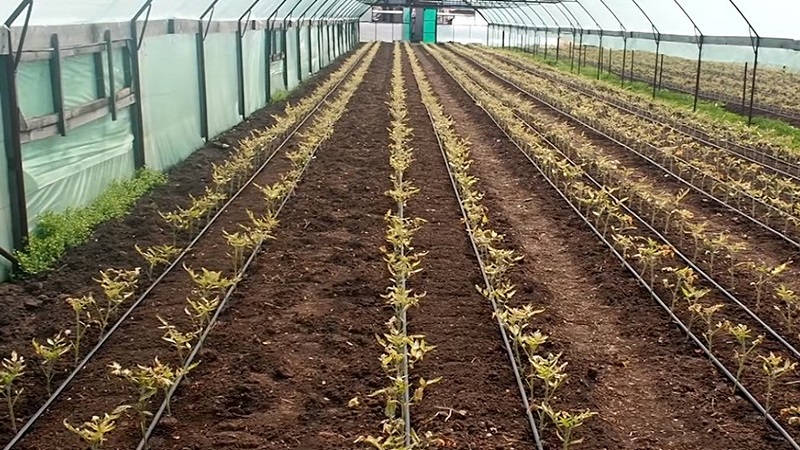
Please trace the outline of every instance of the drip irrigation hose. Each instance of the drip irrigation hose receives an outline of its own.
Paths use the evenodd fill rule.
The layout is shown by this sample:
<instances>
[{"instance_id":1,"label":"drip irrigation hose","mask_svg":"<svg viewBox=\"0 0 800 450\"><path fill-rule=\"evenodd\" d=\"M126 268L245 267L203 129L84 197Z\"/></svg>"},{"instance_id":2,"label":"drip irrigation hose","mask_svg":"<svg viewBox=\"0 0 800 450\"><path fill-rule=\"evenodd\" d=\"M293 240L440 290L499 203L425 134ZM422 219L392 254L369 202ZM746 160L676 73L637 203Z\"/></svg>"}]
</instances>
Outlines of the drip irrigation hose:
<instances>
[{"instance_id":1,"label":"drip irrigation hose","mask_svg":"<svg viewBox=\"0 0 800 450\"><path fill-rule=\"evenodd\" d=\"M755 148L724 140L728 147L713 142L714 138L703 131L690 126L672 123L658 118L653 114L634 104L626 105L620 100L612 98L607 98L603 95L593 92L589 88L571 80L565 80L556 79L557 76L545 70L528 66L505 56L494 53L486 52L486 54L497 58L503 62L529 74L544 78L554 83L562 84L567 87L596 101L600 102L657 125L679 133L712 148L736 155L748 161L764 167L779 174L790 178L796 181L800 181L800 166ZM748 156L747 152L760 156L761 160ZM784 165L788 170L777 167L777 164ZM787 171L791 169L794 173ZM769 164L765 159L770 160Z\"/></svg>"},{"instance_id":2,"label":"drip irrigation hose","mask_svg":"<svg viewBox=\"0 0 800 450\"><path fill-rule=\"evenodd\" d=\"M261 249L262 242L254 248L239 273L236 282L230 286L211 319L184 362L183 368L186 369L191 366L196 357L225 307L231 298L242 279L242 275L249 269ZM167 392L162 402L150 423L136 450L147 450L149 440L167 409L172 397L185 377L185 374L177 377L175 381ZM318 142L310 156L304 165L298 177L298 182L302 178L310 164L314 159L319 148L328 138ZM294 183L289 191L284 197L275 213L276 219L294 192L298 183ZM337 83L336 88L352 73L352 69L361 63L367 51L347 73L345 77Z\"/></svg>"},{"instance_id":3,"label":"drip irrigation hose","mask_svg":"<svg viewBox=\"0 0 800 450\"><path fill-rule=\"evenodd\" d=\"M800 352L776 331L762 320L761 318L715 280L706 272L699 267L673 244L660 232L653 227L637 213L630 209L627 205L612 194L608 195L629 214L643 224L652 233L668 245L675 254L696 272L699 274L730 301L735 304L777 341L793 354L795 358L800 359ZM516 118L523 123L541 139L549 145L552 149L556 151L567 161L574 166L578 167L582 167L574 161L567 155L555 144L534 127L528 123L525 119L514 113ZM596 180L590 175L584 171L584 174L588 180L598 188L602 188L603 184ZM480 84L473 78L468 75L465 75L473 80L476 84ZM481 88L486 92L489 93L485 88Z\"/></svg>"},{"instance_id":4,"label":"drip irrigation hose","mask_svg":"<svg viewBox=\"0 0 800 450\"><path fill-rule=\"evenodd\" d=\"M467 60L509 85L513 87L535 101L551 109L559 114L620 146L659 168L692 190L732 212L739 215L770 232L800 250L800 243L789 236L766 223L729 204L703 189L691 183L646 155L582 120L530 92L511 81L497 74L493 70L478 62L471 57L460 52L453 53ZM743 192L752 202L760 204L766 208L774 210L784 216L795 217L790 214L777 209L773 206L769 205L745 192ZM662 151L650 144L643 143L654 151L659 153Z\"/></svg>"},{"instance_id":5,"label":"drip irrigation hose","mask_svg":"<svg viewBox=\"0 0 800 450\"><path fill-rule=\"evenodd\" d=\"M9 450L13 448L24 438L34 425L99 351L113 334L120 328L122 324L156 287L180 262L193 248L222 214L261 173L280 150L325 102L341 83L347 77L363 58L363 53L359 60L355 61L342 79L334 85L331 89L309 114L292 130L248 180L242 186L217 212L198 233L187 246L163 272L130 306L117 320L73 370L48 398L42 406L35 412L6 445L2 450Z\"/></svg>"},{"instance_id":6,"label":"drip irrigation hose","mask_svg":"<svg viewBox=\"0 0 800 450\"><path fill-rule=\"evenodd\" d=\"M508 356L519 392L534 439L537 450L543 450L543 445L532 410L517 362L504 326L498 314L499 310L495 299L490 298L491 305L499 328L502 340ZM455 195L464 221L471 246L476 257L484 284L491 290L492 286L487 276L485 266L474 238L473 231L469 223L467 213L463 206L462 199L445 150L443 143L435 126L433 117L427 104L423 101L427 113L443 159ZM422 91L415 73L414 76L418 89ZM410 53L414 50L406 48Z\"/></svg>"},{"instance_id":7,"label":"drip irrigation hose","mask_svg":"<svg viewBox=\"0 0 800 450\"><path fill-rule=\"evenodd\" d=\"M637 271L616 249L591 222L572 202L562 190L551 180L547 174L529 154L510 136L502 125L498 123L482 104L454 77L452 73L440 63L441 67L450 77L475 103L506 136L509 140L537 170L547 182L593 232L611 251L622 264L648 292L661 308L665 310L672 320L709 359L712 363L739 391L742 395L789 444L795 450L800 450L800 446L786 430L736 378L724 365L690 329L685 323L680 320L663 300Z\"/></svg>"}]
</instances>

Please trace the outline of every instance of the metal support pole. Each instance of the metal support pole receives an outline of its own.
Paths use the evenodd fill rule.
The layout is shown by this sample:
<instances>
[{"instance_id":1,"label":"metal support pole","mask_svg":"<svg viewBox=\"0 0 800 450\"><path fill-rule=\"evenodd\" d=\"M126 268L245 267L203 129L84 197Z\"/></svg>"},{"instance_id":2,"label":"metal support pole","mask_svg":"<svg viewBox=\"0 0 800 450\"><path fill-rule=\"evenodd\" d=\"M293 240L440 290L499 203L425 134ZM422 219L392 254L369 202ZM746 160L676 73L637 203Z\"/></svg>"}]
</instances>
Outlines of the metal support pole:
<instances>
[{"instance_id":1,"label":"metal support pole","mask_svg":"<svg viewBox=\"0 0 800 450\"><path fill-rule=\"evenodd\" d=\"M598 54L597 75L597 80L600 80L601 70L602 72L603 54L603 36L602 31L601 29L599 44Z\"/></svg>"},{"instance_id":2,"label":"metal support pole","mask_svg":"<svg viewBox=\"0 0 800 450\"><path fill-rule=\"evenodd\" d=\"M32 0L27 0L20 3L4 24L8 38L7 42L9 51L7 55L0 55L0 91L5 94L0 96L2 103L2 121L4 131L5 149L8 173L7 179L9 194L13 248L21 251L28 242L28 221L21 138L21 113L18 101L18 93L16 83L16 72L21 59L24 43L27 33L33 6ZM15 52L10 29L14 22L25 11L26 15L19 42ZM19 270L18 263L14 258L12 262L14 271Z\"/></svg>"},{"instance_id":3,"label":"metal support pole","mask_svg":"<svg viewBox=\"0 0 800 450\"><path fill-rule=\"evenodd\" d=\"M57 125L58 131L61 136L66 136L66 124L65 105L63 89L63 81L61 63L61 52L58 34L51 35L51 42L52 52L49 66L50 70L50 78L52 89L52 97L55 111L58 116L58 120Z\"/></svg>"},{"instance_id":4,"label":"metal support pole","mask_svg":"<svg viewBox=\"0 0 800 450\"><path fill-rule=\"evenodd\" d=\"M297 42L296 63L298 75L298 82L302 82L302 60L300 40L301 36L301 24L299 20L298 20L295 33Z\"/></svg>"},{"instance_id":5,"label":"metal support pole","mask_svg":"<svg viewBox=\"0 0 800 450\"><path fill-rule=\"evenodd\" d=\"M658 85L658 77L659 59L660 43L660 39L656 41L656 46L655 63L654 74L652 94L653 98L655 98Z\"/></svg>"},{"instance_id":6,"label":"metal support pole","mask_svg":"<svg viewBox=\"0 0 800 450\"><path fill-rule=\"evenodd\" d=\"M8 170L8 188L10 196L11 227L13 242L13 248L19 250L23 249L28 239L27 210L20 131L21 126L16 81L16 65L14 59L14 55L11 51L8 55L0 55L0 90L3 94L0 98L3 102L2 111L3 127L5 131L5 154Z\"/></svg>"},{"instance_id":7,"label":"metal support pole","mask_svg":"<svg viewBox=\"0 0 800 450\"><path fill-rule=\"evenodd\" d=\"M308 30L307 36L308 50L308 59L309 75L314 74L313 59L312 33L312 28L311 21L309 21L307 30Z\"/></svg>"},{"instance_id":8,"label":"metal support pole","mask_svg":"<svg viewBox=\"0 0 800 450\"><path fill-rule=\"evenodd\" d=\"M746 100L747 87L748 75L748 62L746 62L744 66L743 81L743 89L741 106L742 112L745 110Z\"/></svg>"},{"instance_id":9,"label":"metal support pole","mask_svg":"<svg viewBox=\"0 0 800 450\"><path fill-rule=\"evenodd\" d=\"M750 95L750 101L748 115L748 125L752 125L753 114L754 104L754 98L756 87L756 77L758 64L759 48L757 43L754 57L754 61L752 75L752 81ZM761 38L757 38L757 42L759 42Z\"/></svg>"},{"instance_id":10,"label":"metal support pole","mask_svg":"<svg viewBox=\"0 0 800 450\"><path fill-rule=\"evenodd\" d=\"M623 56L621 73L621 86L624 87L625 83L626 64L627 60L627 39L626 37L623 41Z\"/></svg>"},{"instance_id":11,"label":"metal support pole","mask_svg":"<svg viewBox=\"0 0 800 450\"><path fill-rule=\"evenodd\" d=\"M665 55L662 53L661 55L659 73L658 85L658 89L661 90L662 88L663 78L664 64Z\"/></svg>"},{"instance_id":12,"label":"metal support pole","mask_svg":"<svg viewBox=\"0 0 800 450\"><path fill-rule=\"evenodd\" d=\"M245 104L246 100L245 96L244 79L244 66L243 43L244 31L240 21L236 34L236 53L237 75L237 91L239 103L239 115L246 118L246 113Z\"/></svg>"},{"instance_id":13,"label":"metal support pole","mask_svg":"<svg viewBox=\"0 0 800 450\"><path fill-rule=\"evenodd\" d=\"M635 71L635 50L631 50L631 60L630 75L630 79L632 85L634 81Z\"/></svg>"},{"instance_id":14,"label":"metal support pole","mask_svg":"<svg viewBox=\"0 0 800 450\"><path fill-rule=\"evenodd\" d=\"M556 63L560 62L559 61L560 53L560 44L561 34L561 30L559 27L558 32L557 40L556 53Z\"/></svg>"},{"instance_id":15,"label":"metal support pole","mask_svg":"<svg viewBox=\"0 0 800 450\"><path fill-rule=\"evenodd\" d=\"M132 129L134 138L133 145L134 168L138 170L145 166L144 127L141 85L141 73L139 57L139 50L142 44L145 34L151 10L152 0L146 0L142 7L141 7L130 21L131 39L129 42L132 76L132 82L135 97L134 114L132 122ZM143 15L146 15L142 26L141 35L137 25L138 19Z\"/></svg>"},{"instance_id":16,"label":"metal support pole","mask_svg":"<svg viewBox=\"0 0 800 450\"><path fill-rule=\"evenodd\" d=\"M570 43L569 52L570 50L570 72L574 72L574 61L575 45L574 47L575 39L575 34L573 34L573 39Z\"/></svg>"},{"instance_id":17,"label":"metal support pole","mask_svg":"<svg viewBox=\"0 0 800 450\"><path fill-rule=\"evenodd\" d=\"M109 93L108 97L109 101L109 108L113 122L117 120L116 82L113 53L113 43L111 31L107 29L104 33L105 48L106 52L108 77Z\"/></svg>"},{"instance_id":18,"label":"metal support pole","mask_svg":"<svg viewBox=\"0 0 800 450\"><path fill-rule=\"evenodd\" d=\"M693 111L697 112L697 108L698 102L701 76L702 52L703 45L703 41L702 36L699 45L697 65L696 79L694 95L693 104Z\"/></svg>"}]
</instances>

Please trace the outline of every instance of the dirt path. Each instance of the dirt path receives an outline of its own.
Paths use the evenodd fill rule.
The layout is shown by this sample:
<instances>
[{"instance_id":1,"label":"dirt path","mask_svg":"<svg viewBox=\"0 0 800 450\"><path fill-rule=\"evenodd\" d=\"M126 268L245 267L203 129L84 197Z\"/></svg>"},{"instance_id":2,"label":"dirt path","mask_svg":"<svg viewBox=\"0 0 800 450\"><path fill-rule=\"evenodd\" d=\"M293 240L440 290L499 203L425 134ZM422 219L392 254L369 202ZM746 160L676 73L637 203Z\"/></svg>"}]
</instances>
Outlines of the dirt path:
<instances>
[{"instance_id":1,"label":"dirt path","mask_svg":"<svg viewBox=\"0 0 800 450\"><path fill-rule=\"evenodd\" d=\"M692 213L691 224L706 224L706 233L712 237L727 233L731 243L737 243L745 246L745 250L737 254L736 261L766 262L771 268L787 261L797 260L800 255L780 238L725 208L709 200L695 191L690 191L680 205ZM550 126L569 126L571 143L578 148L588 144L604 155L619 162L619 170L629 169L630 179L651 184L654 192L666 194L676 197L685 186L662 170L640 158L625 148L614 143L574 121L568 120L551 109L521 94L520 102L524 102L538 121ZM752 284L756 279L751 270L737 269L735 278L728 274L728 262L718 257L713 275L718 282L734 293L752 309L756 311L756 295ZM763 301L763 306L757 312L763 319L795 345L799 344L797 337L773 306L782 306L780 302L769 294ZM696 252L692 239L682 235L676 226L672 226L667 236L690 258L696 254L695 262L707 270L709 258L703 248ZM797 290L800 271L797 267L791 265L781 279L786 286ZM489 79L503 84L498 78L464 58L458 57L459 62L470 65ZM630 202L630 206L645 217L650 217L649 212L637 208L638 202ZM658 219L653 226L663 231L662 220ZM508 85L503 85L511 92L519 92Z\"/></svg>"},{"instance_id":2,"label":"dirt path","mask_svg":"<svg viewBox=\"0 0 800 450\"><path fill-rule=\"evenodd\" d=\"M414 135L412 142L415 160L407 174L421 192L408 203L407 214L425 219L427 223L415 234L415 249L429 253L423 259L423 271L412 280L415 290L428 292L418 308L410 311L410 333L424 333L428 342L438 347L413 370L427 379L441 375L443 381L427 390L425 400L411 412L415 414L414 424L417 431L432 431L459 449L512 449L531 448L533 444L523 407L489 302L478 293L474 286L481 283L477 260L472 252L459 207L433 130L406 56L404 66L410 122Z\"/></svg>"},{"instance_id":3,"label":"dirt path","mask_svg":"<svg viewBox=\"0 0 800 450\"><path fill-rule=\"evenodd\" d=\"M188 274L179 267L167 275L130 317L124 322L42 417L18 448L49 449L53 442L63 442L63 449L79 448L78 442L61 423L65 419L78 424L94 415L110 412L119 405L132 403L138 397L134 388L118 378L110 375L109 365L117 363L126 368L134 367L138 364L151 365L156 356L163 363L175 366L179 363L176 353L162 338L163 333L158 316L165 319L182 331L189 330L191 325L185 312L186 298L192 291L194 284ZM288 143L256 178L210 227L207 233L184 259L181 264L198 271L202 268L219 271L226 277L234 276L229 246L222 231L232 232L250 221L246 210L261 211L264 207L263 195L255 185L269 185L279 180L292 166L284 152L295 148L304 139L302 133L314 123L311 119ZM136 419L121 422L108 443L126 448L134 447L139 438Z\"/></svg>"},{"instance_id":4,"label":"dirt path","mask_svg":"<svg viewBox=\"0 0 800 450\"><path fill-rule=\"evenodd\" d=\"M558 406L572 410L590 408L601 413L581 433L588 438L582 448L603 449L765 449L784 448L772 439L763 422L744 401L730 395L728 388L706 360L698 357L650 299L611 258L608 252L567 208L516 149L433 60L419 50L420 58L448 114L453 116L458 131L472 141L474 168L486 193L486 202L500 227L525 256L518 282L524 292L532 292L547 310L540 326L556 342L553 351L564 351L570 376Z\"/></svg>"},{"instance_id":5,"label":"dirt path","mask_svg":"<svg viewBox=\"0 0 800 450\"><path fill-rule=\"evenodd\" d=\"M392 205L382 193L389 188L388 136L384 128L389 119L386 88L391 68L391 48L383 46L331 138L321 148L280 222L275 241L267 244L248 281L239 291L233 307L225 313L201 357L203 363L172 408L177 419L166 423L153 441L153 448L205 448L314 449L349 448L357 436L368 431L382 420L379 409L351 409L346 405L353 396L364 396L381 387L380 348L374 338L390 313L380 296L387 283L380 247L383 239L383 215Z\"/></svg>"},{"instance_id":6,"label":"dirt path","mask_svg":"<svg viewBox=\"0 0 800 450\"><path fill-rule=\"evenodd\" d=\"M127 215L100 225L85 244L69 250L54 270L29 279L0 284L0 353L5 356L16 350L30 361L29 372L23 379L24 393L16 407L18 419L27 419L47 398L44 378L38 367L34 367L34 357L30 342L34 337L41 341L54 335L59 331L72 328L72 311L64 300L69 297L79 297L96 288L98 271L108 268L129 269L143 265L143 260L133 247L136 242L143 248L172 242L172 231L159 215L158 211L169 211L177 207L186 207L191 203L190 195L201 196L206 186L211 184L212 164L225 160L240 140L256 130L263 130L275 123L272 115L282 112L287 101L293 103L308 94L342 64L347 54L305 82L285 100L268 105L237 126L215 138L168 172L168 182L142 197ZM61 382L72 367L71 358L66 358L56 368L54 384ZM0 440L5 442L12 438L11 428L6 420L0 420ZM97 333L90 329L84 347L96 343ZM181 236L178 245L183 245L189 240L188 236ZM85 420L90 409L79 411L79 415ZM64 429L60 417L54 427ZM149 284L143 275L141 285Z\"/></svg>"}]
</instances>

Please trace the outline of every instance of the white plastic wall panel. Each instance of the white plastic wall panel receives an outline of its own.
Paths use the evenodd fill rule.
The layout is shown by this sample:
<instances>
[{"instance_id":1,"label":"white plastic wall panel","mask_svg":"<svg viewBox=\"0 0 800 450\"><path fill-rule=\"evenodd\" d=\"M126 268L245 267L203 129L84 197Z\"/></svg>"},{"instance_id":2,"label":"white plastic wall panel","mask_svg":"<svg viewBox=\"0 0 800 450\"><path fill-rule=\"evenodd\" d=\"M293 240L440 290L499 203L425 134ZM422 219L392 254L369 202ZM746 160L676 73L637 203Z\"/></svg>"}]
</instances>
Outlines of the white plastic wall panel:
<instances>
[{"instance_id":1,"label":"white plastic wall panel","mask_svg":"<svg viewBox=\"0 0 800 450\"><path fill-rule=\"evenodd\" d=\"M309 28L311 31L311 41L312 63L312 69L314 73L318 72L321 68L320 61L320 55L319 26L313 26Z\"/></svg>"},{"instance_id":2,"label":"white plastic wall panel","mask_svg":"<svg viewBox=\"0 0 800 450\"><path fill-rule=\"evenodd\" d=\"M298 42L298 37L295 28L288 28L286 35L287 42L286 61L286 67L288 76L287 81L288 84L287 89L292 91L298 84L297 52L299 51Z\"/></svg>"},{"instance_id":3,"label":"white plastic wall panel","mask_svg":"<svg viewBox=\"0 0 800 450\"><path fill-rule=\"evenodd\" d=\"M198 64L195 35L168 35L145 39L140 56L145 139L145 159L149 167L158 170L165 170L180 162L203 144L200 126L201 122L199 92L199 81L197 71Z\"/></svg>"},{"instance_id":4,"label":"white plastic wall panel","mask_svg":"<svg viewBox=\"0 0 800 450\"><path fill-rule=\"evenodd\" d=\"M247 116L266 105L266 95L265 88L267 74L265 56L266 51L265 47L266 43L266 39L264 31L260 30L248 30L244 36L243 41L244 67L245 103Z\"/></svg>"},{"instance_id":5,"label":"white plastic wall panel","mask_svg":"<svg viewBox=\"0 0 800 450\"><path fill-rule=\"evenodd\" d=\"M270 67L270 76L271 84L270 86L271 94L276 94L274 93L285 91L283 83L283 61L281 60L271 62Z\"/></svg>"},{"instance_id":6,"label":"white plastic wall panel","mask_svg":"<svg viewBox=\"0 0 800 450\"><path fill-rule=\"evenodd\" d=\"M309 61L308 57L310 50L310 41L308 35L308 26L300 27L299 44L299 50L301 54L300 63L302 78L305 79L310 75L311 69L309 65Z\"/></svg>"},{"instance_id":7,"label":"white plastic wall panel","mask_svg":"<svg viewBox=\"0 0 800 450\"><path fill-rule=\"evenodd\" d=\"M127 112L122 112L118 121L112 121L110 116L68 131L65 137L57 136L24 144L22 150L24 175L28 208L29 228L34 227L40 214L45 211L61 211L67 206L85 206L100 195L110 182L128 177L133 173L132 162L132 145L133 137ZM50 73L49 60L26 62L21 64L18 71L18 94L22 116L29 118L52 114L55 110L50 83ZM89 54L62 59L62 77L65 107L69 108L88 103L98 98L101 94L96 91L94 64Z\"/></svg>"},{"instance_id":8,"label":"white plastic wall panel","mask_svg":"<svg viewBox=\"0 0 800 450\"><path fill-rule=\"evenodd\" d=\"M34 229L40 214L46 211L60 212L69 207L78 207L88 205L114 181L128 178L134 173L132 152L133 148L133 138L129 113L130 107L119 112L117 121L112 121L111 115L70 131L66 137L57 136L24 144L22 150L28 213L28 224L30 229Z\"/></svg>"},{"instance_id":9,"label":"white plastic wall panel","mask_svg":"<svg viewBox=\"0 0 800 450\"><path fill-rule=\"evenodd\" d=\"M236 33L217 33L209 34L206 40L206 59L208 94L209 133L211 137L216 136L240 122L237 63L236 48Z\"/></svg>"}]
</instances>

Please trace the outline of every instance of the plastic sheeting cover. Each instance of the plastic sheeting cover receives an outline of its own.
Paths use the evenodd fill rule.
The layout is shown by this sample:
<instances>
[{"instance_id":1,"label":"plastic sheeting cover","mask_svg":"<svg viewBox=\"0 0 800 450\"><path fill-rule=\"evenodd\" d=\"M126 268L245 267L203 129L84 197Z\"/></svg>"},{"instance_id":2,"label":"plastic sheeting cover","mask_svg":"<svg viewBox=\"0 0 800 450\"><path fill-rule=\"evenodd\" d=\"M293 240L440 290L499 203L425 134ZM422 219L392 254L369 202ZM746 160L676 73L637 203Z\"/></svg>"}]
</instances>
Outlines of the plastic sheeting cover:
<instances>
[{"instance_id":1,"label":"plastic sheeting cover","mask_svg":"<svg viewBox=\"0 0 800 450\"><path fill-rule=\"evenodd\" d=\"M227 34L209 34L206 40L206 67L207 73L209 134L213 137L230 128L241 121L239 113L239 104L238 81L236 47L236 34L225 33Z\"/></svg>"},{"instance_id":2,"label":"plastic sheeting cover","mask_svg":"<svg viewBox=\"0 0 800 450\"><path fill-rule=\"evenodd\" d=\"M57 136L24 144L22 149L24 177L28 207L29 229L34 227L40 214L45 211L59 211L65 209L63 205L80 206L88 204L101 193L112 180L130 176L133 172L131 153L133 139L127 111L121 111L117 121L112 121L110 116L69 131L66 137ZM49 66L45 60L22 63L18 71L18 90L23 117L29 118L51 114L55 111L50 84ZM94 62L91 55L81 55L64 59L62 65L65 107L69 108L88 103L107 94L96 91ZM115 59L122 57L116 53Z\"/></svg>"},{"instance_id":3,"label":"plastic sheeting cover","mask_svg":"<svg viewBox=\"0 0 800 450\"><path fill-rule=\"evenodd\" d=\"M598 0L580 0L576 1L495 10L487 9L482 11L491 22L566 28L600 29L622 31L653 32L653 25L661 34L695 35L695 30L688 14L704 35L725 36L750 36L749 27L730 0ZM800 29L797 25L797 19L800 15L800 2L793 0L734 0L735 5L739 7L761 37L800 39Z\"/></svg>"},{"instance_id":4,"label":"plastic sheeting cover","mask_svg":"<svg viewBox=\"0 0 800 450\"><path fill-rule=\"evenodd\" d=\"M203 144L200 127L199 82L197 72L196 38L192 35L166 35L145 40L141 52L140 62L141 68L146 160L149 167L158 170L166 170L184 159Z\"/></svg>"}]
</instances>

